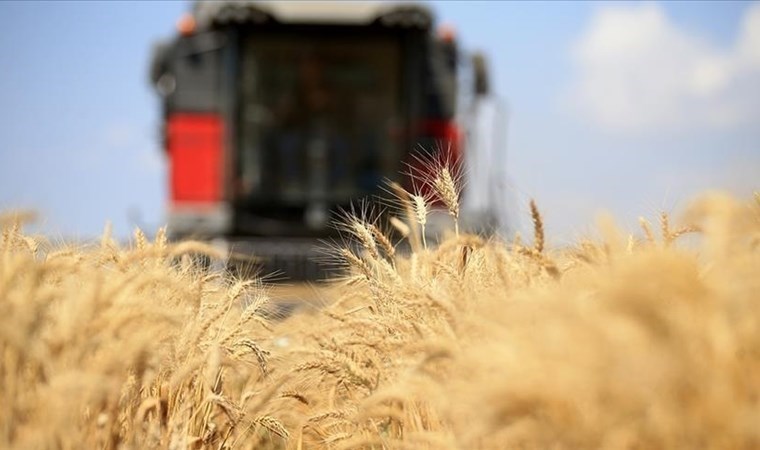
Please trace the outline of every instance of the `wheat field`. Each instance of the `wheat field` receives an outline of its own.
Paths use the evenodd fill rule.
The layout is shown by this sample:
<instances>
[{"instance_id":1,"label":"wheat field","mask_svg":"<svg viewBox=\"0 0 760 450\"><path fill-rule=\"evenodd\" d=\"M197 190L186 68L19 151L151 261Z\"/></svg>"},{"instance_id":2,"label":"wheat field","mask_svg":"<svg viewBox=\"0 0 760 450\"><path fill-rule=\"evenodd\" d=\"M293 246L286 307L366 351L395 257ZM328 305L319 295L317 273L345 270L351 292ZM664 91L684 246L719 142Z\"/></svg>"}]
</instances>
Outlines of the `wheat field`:
<instances>
[{"instance_id":1,"label":"wheat field","mask_svg":"<svg viewBox=\"0 0 760 450\"><path fill-rule=\"evenodd\" d=\"M507 242L459 232L456 176L440 165L429 180L429 195L408 194L396 185L397 208L392 212L393 235L369 214L347 215L340 226L355 245L334 245L327 257L344 265L346 274L321 287L332 301L280 321L272 315L270 293L262 280L241 280L196 263L198 254L214 255L214 250L199 242L168 243L163 230L151 242L137 229L131 244L121 249L106 231L99 243L78 247L51 244L43 237L23 234L23 217L7 213L0 221L0 447L26 449L687 449L755 449L760 441L760 196L745 202L720 194L706 194L677 216L641 220L641 230L620 230L609 218L598 223L600 239L579 241L573 248L552 249L545 242L541 212L531 203L534 236ZM435 194L451 215L452 231L437 243L425 239L424 226ZM412 252L401 252L393 236L401 236Z\"/></svg>"}]
</instances>

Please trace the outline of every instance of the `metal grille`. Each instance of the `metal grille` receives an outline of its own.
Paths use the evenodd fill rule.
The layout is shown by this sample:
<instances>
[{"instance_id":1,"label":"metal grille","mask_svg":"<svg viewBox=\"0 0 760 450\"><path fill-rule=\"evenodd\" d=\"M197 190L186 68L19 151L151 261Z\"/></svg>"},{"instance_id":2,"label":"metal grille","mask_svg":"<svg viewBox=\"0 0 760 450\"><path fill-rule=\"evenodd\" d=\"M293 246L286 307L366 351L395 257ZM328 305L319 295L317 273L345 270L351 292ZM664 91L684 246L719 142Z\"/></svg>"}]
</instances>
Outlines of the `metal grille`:
<instances>
[{"instance_id":1,"label":"metal grille","mask_svg":"<svg viewBox=\"0 0 760 450\"><path fill-rule=\"evenodd\" d=\"M229 267L238 274L245 277L260 276L270 276L275 279L296 280L316 280L323 279L338 269L335 265L331 267L323 261L323 250L325 245L316 239L247 239L229 242Z\"/></svg>"}]
</instances>

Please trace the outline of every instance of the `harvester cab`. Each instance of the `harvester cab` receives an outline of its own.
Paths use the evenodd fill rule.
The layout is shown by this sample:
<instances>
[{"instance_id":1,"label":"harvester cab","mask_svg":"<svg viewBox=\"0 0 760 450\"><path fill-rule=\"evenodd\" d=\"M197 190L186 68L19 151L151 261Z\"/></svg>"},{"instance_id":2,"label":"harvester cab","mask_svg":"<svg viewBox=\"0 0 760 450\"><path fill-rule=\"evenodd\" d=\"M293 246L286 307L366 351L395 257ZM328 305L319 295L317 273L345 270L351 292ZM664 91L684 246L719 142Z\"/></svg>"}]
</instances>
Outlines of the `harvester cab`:
<instances>
[{"instance_id":1,"label":"harvester cab","mask_svg":"<svg viewBox=\"0 0 760 450\"><path fill-rule=\"evenodd\" d=\"M383 179L410 186L403 173L417 162L413 156L416 149L472 167L491 167L468 142L493 147L500 126L490 128L494 137L471 136L478 107L489 94L484 58L463 57L451 28L435 29L433 15L427 6L407 3L279 2L200 1L177 23L177 35L155 46L150 77L162 100L164 145L169 163L168 227L173 238L191 237L225 242L234 254L253 254L262 260L264 272L278 270L291 279L319 277L319 268L313 261L317 242L336 233L329 223L334 213L360 198L381 194ZM481 205L470 216L471 229L493 228L499 225ZM477 186L489 182L480 171L477 179L466 180L467 188L482 203Z\"/></svg>"}]
</instances>

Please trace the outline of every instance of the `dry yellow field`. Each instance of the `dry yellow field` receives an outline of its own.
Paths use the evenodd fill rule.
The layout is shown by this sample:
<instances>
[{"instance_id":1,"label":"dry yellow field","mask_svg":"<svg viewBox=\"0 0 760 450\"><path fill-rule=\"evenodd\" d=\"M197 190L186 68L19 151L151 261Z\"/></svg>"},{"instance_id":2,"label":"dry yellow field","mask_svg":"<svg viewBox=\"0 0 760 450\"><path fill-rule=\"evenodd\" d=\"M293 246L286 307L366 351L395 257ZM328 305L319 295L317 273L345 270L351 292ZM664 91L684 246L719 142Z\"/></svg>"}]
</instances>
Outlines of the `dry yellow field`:
<instances>
[{"instance_id":1,"label":"dry yellow field","mask_svg":"<svg viewBox=\"0 0 760 450\"><path fill-rule=\"evenodd\" d=\"M698 200L678 217L661 216L657 232L646 221L632 234L600 222L600 240L579 242L574 249L545 249L540 213L533 207L535 234L530 243L497 241L453 232L437 246L420 240L426 200L409 197L409 221L396 224L412 242L413 254L402 257L373 225L362 218L346 218L345 231L359 241L361 253L335 248L334 256L345 263L349 275L326 288L324 306L309 307L281 322L266 319L270 293L254 280L237 280L199 268L188 255L212 251L199 243L167 243L161 234L151 243L138 231L130 248L118 248L106 232L98 246L57 248L39 237L25 235L14 217L3 218L0 252L0 448L96 449L355 448L392 449L754 449L760 444L760 200L746 202L713 193Z\"/></svg>"}]
</instances>

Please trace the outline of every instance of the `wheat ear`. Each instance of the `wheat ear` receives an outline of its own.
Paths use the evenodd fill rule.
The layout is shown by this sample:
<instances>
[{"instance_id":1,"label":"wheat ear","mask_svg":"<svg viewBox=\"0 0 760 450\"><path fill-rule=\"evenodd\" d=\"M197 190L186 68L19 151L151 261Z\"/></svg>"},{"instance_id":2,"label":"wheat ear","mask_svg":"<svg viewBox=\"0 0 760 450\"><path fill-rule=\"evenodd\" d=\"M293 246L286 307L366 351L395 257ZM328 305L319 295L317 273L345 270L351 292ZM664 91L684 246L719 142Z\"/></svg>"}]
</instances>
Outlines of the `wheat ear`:
<instances>
[{"instance_id":1,"label":"wheat ear","mask_svg":"<svg viewBox=\"0 0 760 450\"><path fill-rule=\"evenodd\" d=\"M369 224L368 227L377 242L386 254L391 260L395 260L395 248L390 240L377 226L373 224Z\"/></svg>"},{"instance_id":2,"label":"wheat ear","mask_svg":"<svg viewBox=\"0 0 760 450\"><path fill-rule=\"evenodd\" d=\"M644 217L640 217L639 219L639 223L645 234L647 240L651 245L655 244L655 238L651 228L650 224Z\"/></svg>"},{"instance_id":3,"label":"wheat ear","mask_svg":"<svg viewBox=\"0 0 760 450\"><path fill-rule=\"evenodd\" d=\"M412 194L405 190L402 186L395 182L390 182L389 186L400 203L404 211L406 217L408 228L407 227L409 241L413 252L420 251L420 239L416 229L412 226L415 221L415 208L411 201Z\"/></svg>"},{"instance_id":4,"label":"wheat ear","mask_svg":"<svg viewBox=\"0 0 760 450\"><path fill-rule=\"evenodd\" d=\"M368 226L361 220L357 218L352 218L349 225L352 233L358 238L362 246L374 260L379 260L380 257L376 242L372 232Z\"/></svg>"},{"instance_id":5,"label":"wheat ear","mask_svg":"<svg viewBox=\"0 0 760 450\"><path fill-rule=\"evenodd\" d=\"M417 195L412 195L413 202L415 215L416 220L420 226L421 231L423 248L427 250L425 231L427 217L428 211L426 202L424 197Z\"/></svg>"},{"instance_id":6,"label":"wheat ear","mask_svg":"<svg viewBox=\"0 0 760 450\"><path fill-rule=\"evenodd\" d=\"M450 214L453 218L455 223L455 234L459 236L459 225L458 221L460 208L458 191L454 180L448 167L446 166L442 166L433 182L433 186L439 196L447 207Z\"/></svg>"},{"instance_id":7,"label":"wheat ear","mask_svg":"<svg viewBox=\"0 0 760 450\"><path fill-rule=\"evenodd\" d=\"M541 215L536 205L535 201L532 198L530 202L530 207L531 215L534 227L534 249L537 253L541 254L544 249L545 240L542 216Z\"/></svg>"}]
</instances>

